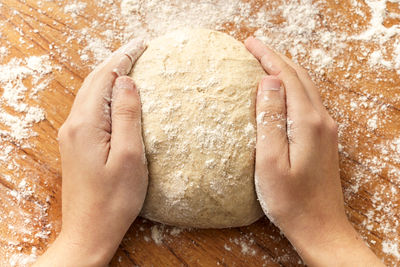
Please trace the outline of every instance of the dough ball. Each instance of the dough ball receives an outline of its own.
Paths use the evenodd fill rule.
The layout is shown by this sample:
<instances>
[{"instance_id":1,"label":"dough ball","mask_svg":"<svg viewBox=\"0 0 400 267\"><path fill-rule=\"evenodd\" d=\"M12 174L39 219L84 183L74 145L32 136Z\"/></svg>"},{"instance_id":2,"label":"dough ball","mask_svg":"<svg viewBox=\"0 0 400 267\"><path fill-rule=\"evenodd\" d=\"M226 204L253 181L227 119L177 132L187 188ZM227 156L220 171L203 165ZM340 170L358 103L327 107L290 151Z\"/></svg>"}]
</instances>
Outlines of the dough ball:
<instances>
[{"instance_id":1,"label":"dough ball","mask_svg":"<svg viewBox=\"0 0 400 267\"><path fill-rule=\"evenodd\" d=\"M255 101L258 84L265 73L259 63L247 50L242 43L224 33L203 29L181 29L153 40L135 65L131 74L139 90L142 104L142 125L145 148L149 171L149 185L148 192L141 215L151 220L171 225L204 228L222 228L248 225L260 218L263 214L256 197L254 185L254 165L256 134L255 109Z\"/></svg>"}]
</instances>

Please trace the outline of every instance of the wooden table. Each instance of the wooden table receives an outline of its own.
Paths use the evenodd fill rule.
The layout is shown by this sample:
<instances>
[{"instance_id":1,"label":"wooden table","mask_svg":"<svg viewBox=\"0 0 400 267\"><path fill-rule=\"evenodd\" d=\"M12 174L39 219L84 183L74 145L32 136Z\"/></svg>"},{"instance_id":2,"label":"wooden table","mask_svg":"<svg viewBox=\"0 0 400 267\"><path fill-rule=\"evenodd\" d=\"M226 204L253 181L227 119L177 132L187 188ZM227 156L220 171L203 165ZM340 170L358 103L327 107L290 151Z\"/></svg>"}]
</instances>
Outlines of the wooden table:
<instances>
[{"instance_id":1,"label":"wooden table","mask_svg":"<svg viewBox=\"0 0 400 267\"><path fill-rule=\"evenodd\" d=\"M0 65L10 66L10 71L16 71L16 67L28 65L41 71L41 81L34 80L39 74L32 70L22 71L21 78L27 88L23 99L17 100L18 104L25 103L31 107L38 107L46 113L42 120L25 124L26 138L22 138L10 129L10 125L17 125L15 121L7 126L4 119L0 119L0 224L0 266L23 266L42 253L54 239L60 229L61 177L57 138L57 131L67 116L75 95L85 77L101 57L118 47L124 37L124 21L115 16L120 1L67 1L1 0L0 5L0 48ZM318 10L310 14L318 22L311 32L299 32L299 39L313 37L301 46L306 49L301 53L287 53L308 69L321 90L325 104L340 126L340 162L342 183L348 216L373 251L390 266L400 265L400 207L400 77L400 66L396 65L394 44L400 47L400 33L396 32L383 43L384 36L367 36L342 40L338 43L327 42L320 32L355 36L366 31L374 15L370 6L359 0L358 7L354 8L355 1L330 1L313 1ZM183 230L154 223L138 218L125 237L112 262L111 266L280 266L304 265L290 244L266 218L247 227L219 230ZM270 17L264 29L272 31L269 43L282 28L288 33L289 26L277 7L284 4L287 12L309 14L300 7L311 6L311 1L304 1L296 6L295 1L261 1L245 0L245 6L250 12L241 16L240 21L225 21L219 28L234 35L241 40L257 31L257 26L246 24L243 16L255 18L255 14L264 8L267 13L278 9L276 17ZM0 75L0 113L18 116L29 122L26 112L16 112L4 98L5 84L8 80ZM399 2L384 2L386 12L400 14ZM387 28L400 23L400 16L391 15L382 22ZM23 59L12 66L9 62L14 58ZM146 16L143 12L136 12L131 16ZM332 60L324 61L333 53ZM151 6L149 1L141 7ZM186 1L196 5L198 1Z\"/></svg>"}]
</instances>

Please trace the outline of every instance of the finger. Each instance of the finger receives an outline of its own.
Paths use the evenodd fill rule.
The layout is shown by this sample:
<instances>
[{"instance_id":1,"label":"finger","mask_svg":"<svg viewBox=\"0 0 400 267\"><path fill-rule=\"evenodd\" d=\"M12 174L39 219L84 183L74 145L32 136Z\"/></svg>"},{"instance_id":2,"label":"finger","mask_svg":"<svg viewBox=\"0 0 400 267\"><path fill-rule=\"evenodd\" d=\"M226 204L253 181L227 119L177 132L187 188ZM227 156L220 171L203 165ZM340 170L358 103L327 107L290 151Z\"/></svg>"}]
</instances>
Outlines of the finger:
<instances>
[{"instance_id":1,"label":"finger","mask_svg":"<svg viewBox=\"0 0 400 267\"><path fill-rule=\"evenodd\" d=\"M286 56L280 53L277 53L288 65L295 69L297 73L299 78L303 84L306 90L307 94L313 105L316 109L322 112L327 112L325 106L323 105L321 97L319 92L313 81L312 81L310 76L306 70L300 66L296 64L290 59Z\"/></svg>"},{"instance_id":2,"label":"finger","mask_svg":"<svg viewBox=\"0 0 400 267\"><path fill-rule=\"evenodd\" d=\"M250 37L244 42L247 48L260 62L268 74L277 76L282 82L286 90L287 106L288 116L293 118L306 116L314 108L306 92L304 87L295 70L291 67L273 51L265 46L261 41Z\"/></svg>"},{"instance_id":3,"label":"finger","mask_svg":"<svg viewBox=\"0 0 400 267\"><path fill-rule=\"evenodd\" d=\"M135 160L140 156L144 158L143 153L143 146L141 130L141 107L139 95L133 80L127 76L124 76L117 78L113 90L113 96L111 110L112 127L110 147L109 158L108 162L119 162L119 164L126 160Z\"/></svg>"},{"instance_id":4,"label":"finger","mask_svg":"<svg viewBox=\"0 0 400 267\"><path fill-rule=\"evenodd\" d=\"M257 133L256 156L256 172L259 173L265 171L282 170L282 168L289 168L288 145L288 141L286 131L286 115L285 92L284 88L281 86L281 82L277 77L271 76L266 76L260 83L257 94L256 110L257 120Z\"/></svg>"},{"instance_id":5,"label":"finger","mask_svg":"<svg viewBox=\"0 0 400 267\"><path fill-rule=\"evenodd\" d=\"M143 42L139 42L136 40L130 42L116 51L106 60L94 69L85 80L75 99L74 104L71 110L71 115L82 116L82 114L105 130L109 130L110 121L109 114L109 108L111 99L112 89L115 79L119 76L128 74L136 60L143 52L145 48Z\"/></svg>"},{"instance_id":6,"label":"finger","mask_svg":"<svg viewBox=\"0 0 400 267\"><path fill-rule=\"evenodd\" d=\"M117 75L118 77L126 75L130 72L133 65L140 56L145 50L145 43L141 40L133 39L125 45L121 47L113 53L109 59L101 63L96 69L98 69L100 73L107 72L111 72Z\"/></svg>"},{"instance_id":7,"label":"finger","mask_svg":"<svg viewBox=\"0 0 400 267\"><path fill-rule=\"evenodd\" d=\"M82 89L77 93L82 95L93 91L97 91L97 95L103 91L107 91L111 92L112 86L116 77L127 75L130 71L133 65L136 61L138 57L142 54L145 49L144 41L133 40L121 47L110 55L107 59L98 65L88 76L85 80L84 84L96 82L96 83L106 85L94 88L93 86L82 86Z\"/></svg>"},{"instance_id":8,"label":"finger","mask_svg":"<svg viewBox=\"0 0 400 267\"><path fill-rule=\"evenodd\" d=\"M111 89L113 84L116 77L127 75L131 70L133 65L143 52L144 52L145 48L143 41L133 40L124 46L123 46L113 53L109 58L104 61L92 71L88 78L88 82L95 82L106 86L102 86L93 88L87 87L87 91L91 91L91 93L95 93L92 91L98 91L94 94L100 95L105 92L109 92L111 96Z\"/></svg>"}]
</instances>

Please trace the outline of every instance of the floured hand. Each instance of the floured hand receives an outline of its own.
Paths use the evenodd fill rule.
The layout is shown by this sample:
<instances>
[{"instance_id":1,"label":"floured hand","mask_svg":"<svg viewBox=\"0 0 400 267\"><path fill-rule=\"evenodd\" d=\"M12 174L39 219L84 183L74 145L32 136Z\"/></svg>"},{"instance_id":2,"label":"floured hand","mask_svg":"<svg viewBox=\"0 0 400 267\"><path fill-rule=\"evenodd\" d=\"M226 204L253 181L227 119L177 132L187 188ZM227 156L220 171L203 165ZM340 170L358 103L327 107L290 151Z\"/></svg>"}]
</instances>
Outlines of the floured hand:
<instances>
[{"instance_id":1,"label":"floured hand","mask_svg":"<svg viewBox=\"0 0 400 267\"><path fill-rule=\"evenodd\" d=\"M147 169L141 133L141 108L139 96L132 79L126 76L130 71L134 63L144 50L144 44L132 41L115 52L88 75L77 95L69 116L59 131L59 140L62 165L62 229L57 239L38 261L36 266L93 266L106 265L111 259L124 235L141 210L147 190Z\"/></svg>"},{"instance_id":2,"label":"floured hand","mask_svg":"<svg viewBox=\"0 0 400 267\"><path fill-rule=\"evenodd\" d=\"M346 217L339 173L337 126L323 105L318 91L305 70L297 66L285 56L274 52L257 39L249 38L245 42L246 47L260 62L269 75L262 80L258 89L256 113L257 117L257 135L255 181L257 194L264 211L270 220L280 228L309 266L381 266L382 264L363 242Z\"/></svg>"}]
</instances>

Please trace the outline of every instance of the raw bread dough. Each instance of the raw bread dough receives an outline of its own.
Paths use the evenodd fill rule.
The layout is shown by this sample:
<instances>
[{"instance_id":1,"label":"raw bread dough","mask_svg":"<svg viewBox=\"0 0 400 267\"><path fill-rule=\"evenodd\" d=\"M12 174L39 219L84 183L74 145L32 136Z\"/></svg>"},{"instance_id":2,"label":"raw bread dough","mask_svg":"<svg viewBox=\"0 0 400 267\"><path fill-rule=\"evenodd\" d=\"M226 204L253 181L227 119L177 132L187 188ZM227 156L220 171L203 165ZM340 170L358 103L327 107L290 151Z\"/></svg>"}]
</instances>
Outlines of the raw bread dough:
<instances>
[{"instance_id":1,"label":"raw bread dough","mask_svg":"<svg viewBox=\"0 0 400 267\"><path fill-rule=\"evenodd\" d=\"M148 192L141 215L151 220L177 226L207 228L221 228L247 225L257 220L263 214L256 197L254 186L254 166L256 131L255 118L255 95L258 84L265 73L259 63L246 49L242 43L223 33L204 29L181 29L153 40L135 65L131 75L139 88L142 105L142 119L143 135L149 171L149 185Z\"/></svg>"}]
</instances>

